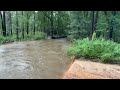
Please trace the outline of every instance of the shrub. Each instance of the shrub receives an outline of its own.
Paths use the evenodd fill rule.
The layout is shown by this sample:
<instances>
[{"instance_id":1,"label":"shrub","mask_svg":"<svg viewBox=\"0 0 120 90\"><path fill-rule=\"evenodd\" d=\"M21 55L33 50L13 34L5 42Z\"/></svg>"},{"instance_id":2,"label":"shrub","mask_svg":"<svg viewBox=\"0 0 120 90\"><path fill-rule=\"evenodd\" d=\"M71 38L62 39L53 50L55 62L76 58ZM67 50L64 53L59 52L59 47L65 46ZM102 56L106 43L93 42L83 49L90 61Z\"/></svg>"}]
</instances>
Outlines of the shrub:
<instances>
[{"instance_id":1,"label":"shrub","mask_svg":"<svg viewBox=\"0 0 120 90\"><path fill-rule=\"evenodd\" d=\"M34 41L35 40L45 39L47 35L46 34L42 32L39 32L37 33L33 36Z\"/></svg>"},{"instance_id":2,"label":"shrub","mask_svg":"<svg viewBox=\"0 0 120 90\"><path fill-rule=\"evenodd\" d=\"M11 42L15 41L11 38L7 36L8 37L0 36L0 44Z\"/></svg>"},{"instance_id":3,"label":"shrub","mask_svg":"<svg viewBox=\"0 0 120 90\"><path fill-rule=\"evenodd\" d=\"M36 32L36 34L35 35L31 34L31 33L27 35L27 34L24 35L24 40L36 40L45 39L47 35L45 34L47 33L40 32ZM16 39L16 35L14 33L12 36L8 36L4 37L5 36L0 36L0 44L12 42L16 41L23 40L22 36L21 38L20 36L18 40Z\"/></svg>"},{"instance_id":4,"label":"shrub","mask_svg":"<svg viewBox=\"0 0 120 90\"><path fill-rule=\"evenodd\" d=\"M86 38L82 40L77 40L73 42L73 43L67 50L67 54L70 56L74 55L76 58L85 57L85 58L94 59L100 59L102 63L103 62L106 63L111 62L120 61L120 44L118 44L112 41L103 39L104 38L98 38L100 39L95 38L91 40L88 38Z\"/></svg>"},{"instance_id":5,"label":"shrub","mask_svg":"<svg viewBox=\"0 0 120 90\"><path fill-rule=\"evenodd\" d=\"M71 41L75 38L74 37L73 35L69 35L68 37L67 35L67 40L70 41Z\"/></svg>"},{"instance_id":6,"label":"shrub","mask_svg":"<svg viewBox=\"0 0 120 90\"><path fill-rule=\"evenodd\" d=\"M34 36L34 34L27 34L29 35L25 34L25 38L23 39L28 40L36 40L45 39L46 35L47 37L46 33L40 32L36 32Z\"/></svg>"}]
</instances>

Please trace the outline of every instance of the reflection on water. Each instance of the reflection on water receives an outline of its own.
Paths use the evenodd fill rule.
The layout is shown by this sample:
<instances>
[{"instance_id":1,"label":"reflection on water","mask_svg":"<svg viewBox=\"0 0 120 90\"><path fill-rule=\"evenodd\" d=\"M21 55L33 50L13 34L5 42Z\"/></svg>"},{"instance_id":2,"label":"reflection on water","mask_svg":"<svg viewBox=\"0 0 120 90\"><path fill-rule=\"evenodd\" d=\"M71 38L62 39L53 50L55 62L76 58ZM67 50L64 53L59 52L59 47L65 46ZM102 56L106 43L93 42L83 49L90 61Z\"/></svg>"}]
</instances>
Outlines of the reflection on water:
<instances>
[{"instance_id":1,"label":"reflection on water","mask_svg":"<svg viewBox=\"0 0 120 90\"><path fill-rule=\"evenodd\" d=\"M9 78L16 79L57 79L62 78L63 74L66 70L69 67L67 67L70 62L66 55L65 50L67 46L69 43L64 39L59 39L61 40L55 39L57 40L45 40L35 41L19 42L15 42L10 44L2 45L0 47L0 78L5 79L11 79Z\"/></svg>"}]
</instances>

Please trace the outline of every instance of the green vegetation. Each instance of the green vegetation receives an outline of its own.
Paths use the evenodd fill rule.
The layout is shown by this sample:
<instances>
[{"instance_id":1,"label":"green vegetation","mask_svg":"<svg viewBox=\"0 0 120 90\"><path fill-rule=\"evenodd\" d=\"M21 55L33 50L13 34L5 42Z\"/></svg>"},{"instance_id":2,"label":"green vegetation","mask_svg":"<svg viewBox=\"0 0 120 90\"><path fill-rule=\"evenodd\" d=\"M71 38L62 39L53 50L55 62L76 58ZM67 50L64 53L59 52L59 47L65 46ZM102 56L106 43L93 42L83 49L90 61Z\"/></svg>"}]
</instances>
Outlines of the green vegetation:
<instances>
[{"instance_id":1,"label":"green vegetation","mask_svg":"<svg viewBox=\"0 0 120 90\"><path fill-rule=\"evenodd\" d=\"M86 58L93 60L95 60L95 59L100 62L107 63L120 63L120 44L117 43L120 43L120 12L118 11L71 11L70 17L70 21L71 21L68 27L69 27L68 34L69 34L68 39L68 40L72 41L72 45L67 50L67 52L69 56L73 55L77 58L83 57ZM86 38L87 37L89 38Z\"/></svg>"},{"instance_id":2,"label":"green vegetation","mask_svg":"<svg viewBox=\"0 0 120 90\"><path fill-rule=\"evenodd\" d=\"M68 12L64 11L0 11L0 44L11 42L17 41L30 40L38 40L47 38L47 36L66 36L67 32L67 27L70 22L70 20Z\"/></svg>"},{"instance_id":3,"label":"green vegetation","mask_svg":"<svg viewBox=\"0 0 120 90\"><path fill-rule=\"evenodd\" d=\"M0 36L0 44L8 43L16 41L20 41L29 40L38 40L45 39L47 37L45 33L41 32L36 32L36 34L35 35L31 34L26 35L28 34L26 34L24 40L23 38L19 38L19 40L16 39L16 35L14 35L10 37L11 36L3 37L5 36Z\"/></svg>"},{"instance_id":4,"label":"green vegetation","mask_svg":"<svg viewBox=\"0 0 120 90\"><path fill-rule=\"evenodd\" d=\"M36 32L35 36L34 34L27 34L29 35L25 34L25 40L38 40L45 39L47 37L46 33L40 32Z\"/></svg>"},{"instance_id":5,"label":"green vegetation","mask_svg":"<svg viewBox=\"0 0 120 90\"><path fill-rule=\"evenodd\" d=\"M47 36L51 36L51 37L55 36L57 37L61 36L66 37L67 35L67 40L69 40L73 42L72 46L68 49L68 55L73 55L77 58L83 57L93 59L93 58L100 59L99 61L102 62L113 62L119 62L120 60L120 45L116 43L120 43L120 11L0 11L0 44L5 43L17 41L28 40L38 40L47 38Z\"/></svg>"},{"instance_id":6,"label":"green vegetation","mask_svg":"<svg viewBox=\"0 0 120 90\"><path fill-rule=\"evenodd\" d=\"M91 40L88 38L86 38L82 40L77 40L73 42L73 43L67 50L68 55L71 55L69 56L73 55L77 58L83 57L93 60L91 59L96 59L100 61L100 62L107 63L120 63L120 44L118 44L112 41L103 39L104 38L93 39L95 40Z\"/></svg>"}]
</instances>

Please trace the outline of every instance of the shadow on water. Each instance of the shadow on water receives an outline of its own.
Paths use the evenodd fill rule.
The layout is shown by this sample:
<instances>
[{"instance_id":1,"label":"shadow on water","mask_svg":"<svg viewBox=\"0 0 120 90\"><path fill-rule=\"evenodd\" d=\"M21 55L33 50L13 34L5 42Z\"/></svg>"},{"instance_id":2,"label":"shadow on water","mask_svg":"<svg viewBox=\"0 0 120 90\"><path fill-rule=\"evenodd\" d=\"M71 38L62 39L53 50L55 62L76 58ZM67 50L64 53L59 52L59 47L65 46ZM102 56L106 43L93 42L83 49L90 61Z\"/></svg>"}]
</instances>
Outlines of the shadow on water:
<instances>
[{"instance_id":1,"label":"shadow on water","mask_svg":"<svg viewBox=\"0 0 120 90\"><path fill-rule=\"evenodd\" d=\"M52 40L51 39L47 40L34 41L20 42L15 42L10 44L2 45L0 47L0 78L5 79L13 78L14 79L57 79L62 78L63 74L67 69L70 62L66 55L66 48L69 44L70 43L65 40L67 39L56 39Z\"/></svg>"}]
</instances>

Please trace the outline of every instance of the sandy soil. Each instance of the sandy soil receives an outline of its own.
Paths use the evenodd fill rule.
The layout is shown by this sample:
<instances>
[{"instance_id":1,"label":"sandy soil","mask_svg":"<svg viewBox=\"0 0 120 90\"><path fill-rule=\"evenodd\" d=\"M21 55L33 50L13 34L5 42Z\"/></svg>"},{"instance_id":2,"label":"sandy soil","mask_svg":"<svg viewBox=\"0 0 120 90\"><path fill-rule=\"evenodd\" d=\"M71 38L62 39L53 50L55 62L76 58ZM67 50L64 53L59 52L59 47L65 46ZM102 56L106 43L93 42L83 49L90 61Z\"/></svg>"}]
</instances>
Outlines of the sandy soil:
<instances>
[{"instance_id":1,"label":"sandy soil","mask_svg":"<svg viewBox=\"0 0 120 90\"><path fill-rule=\"evenodd\" d=\"M75 60L75 61L71 63L71 65L69 69L64 75L63 79L120 79L120 67L119 65L103 64L98 62L94 62L82 60Z\"/></svg>"}]
</instances>

